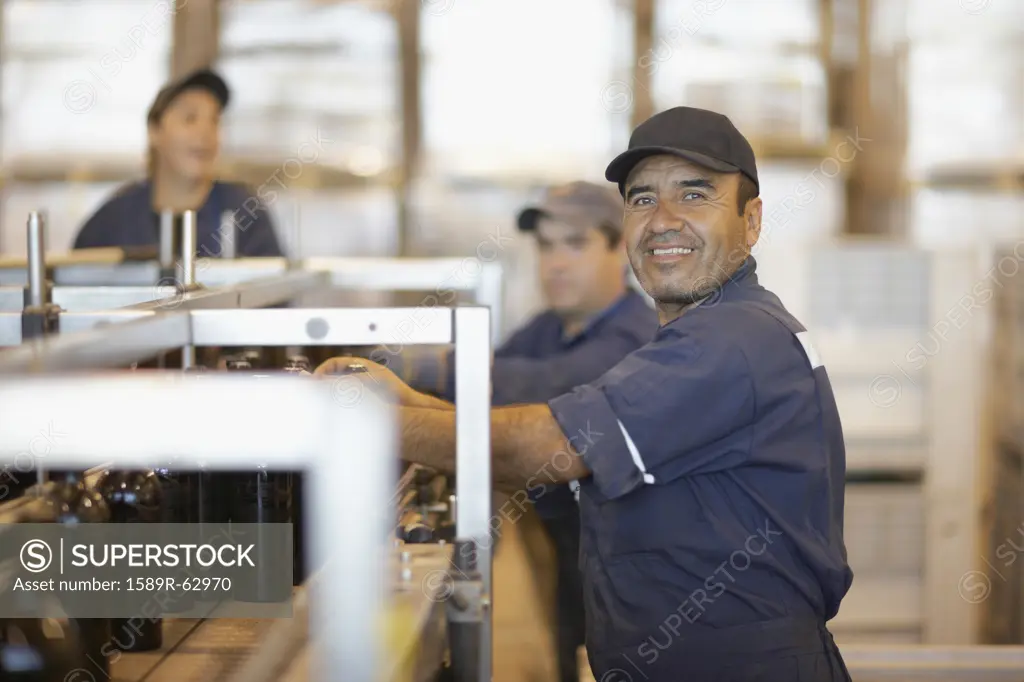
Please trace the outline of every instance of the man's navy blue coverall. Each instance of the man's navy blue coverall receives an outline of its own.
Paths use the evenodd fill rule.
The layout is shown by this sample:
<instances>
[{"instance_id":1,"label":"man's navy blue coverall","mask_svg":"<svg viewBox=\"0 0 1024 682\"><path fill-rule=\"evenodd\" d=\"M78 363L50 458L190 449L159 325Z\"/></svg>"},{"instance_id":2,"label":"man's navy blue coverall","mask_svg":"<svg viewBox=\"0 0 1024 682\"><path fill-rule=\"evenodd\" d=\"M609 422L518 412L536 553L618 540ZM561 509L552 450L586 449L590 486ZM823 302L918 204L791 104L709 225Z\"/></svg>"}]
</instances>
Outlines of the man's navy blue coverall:
<instances>
[{"instance_id":1,"label":"man's navy blue coverall","mask_svg":"<svg viewBox=\"0 0 1024 682\"><path fill-rule=\"evenodd\" d=\"M216 182L211 190L206 202L197 213L197 257L220 258L225 250L221 243L220 230L223 211L233 211L236 226L234 248L236 255L243 257L279 257L283 254L269 214L264 204L243 186L234 183ZM151 207L151 182L143 181L124 187L96 211L79 231L74 243L74 248L155 246L159 243L159 216Z\"/></svg>"},{"instance_id":2,"label":"man's navy blue coverall","mask_svg":"<svg viewBox=\"0 0 1024 682\"><path fill-rule=\"evenodd\" d=\"M588 439L572 439L592 474L580 483L581 559L587 619L587 650L596 678L605 682L702 682L706 680L783 682L848 680L848 673L824 623L835 615L852 581L843 539L845 453L841 425L828 376L804 328L786 311L776 296L758 284L754 258L749 258L718 293L659 329L654 340L631 354L598 380L548 402L566 437L586 432Z\"/></svg>"}]
</instances>

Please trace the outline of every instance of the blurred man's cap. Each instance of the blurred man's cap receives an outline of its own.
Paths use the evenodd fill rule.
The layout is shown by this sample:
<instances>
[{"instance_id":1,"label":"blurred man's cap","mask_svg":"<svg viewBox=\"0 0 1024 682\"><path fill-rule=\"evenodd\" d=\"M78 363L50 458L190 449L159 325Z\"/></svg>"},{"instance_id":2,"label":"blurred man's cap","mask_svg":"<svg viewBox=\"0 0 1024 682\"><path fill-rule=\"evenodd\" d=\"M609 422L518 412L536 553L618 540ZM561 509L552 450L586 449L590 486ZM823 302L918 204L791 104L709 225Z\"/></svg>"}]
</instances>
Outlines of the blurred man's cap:
<instances>
[{"instance_id":1,"label":"blurred man's cap","mask_svg":"<svg viewBox=\"0 0 1024 682\"><path fill-rule=\"evenodd\" d=\"M748 141L725 115L707 110L688 107L676 107L656 114L638 126L632 133L627 150L615 158L606 169L605 177L609 181L618 184L620 193L624 192L624 185L629 174L638 163L649 156L665 154L678 156L715 171L728 173L741 172L759 187L754 151Z\"/></svg>"},{"instance_id":2,"label":"blurred man's cap","mask_svg":"<svg viewBox=\"0 0 1024 682\"><path fill-rule=\"evenodd\" d=\"M147 121L152 124L158 122L172 102L181 94L186 91L196 89L205 90L214 96L220 103L222 109L226 108L230 100L230 91L224 79L214 71L207 69L201 69L191 73L180 79L169 84L162 88L156 96L148 114Z\"/></svg>"},{"instance_id":3,"label":"blurred man's cap","mask_svg":"<svg viewBox=\"0 0 1024 682\"><path fill-rule=\"evenodd\" d=\"M609 187L587 182L579 181L549 188L541 202L537 205L528 207L521 211L518 217L518 226L521 231L528 232L535 231L540 218L548 218L580 227L604 227L620 236L622 232L623 206L622 199Z\"/></svg>"}]
</instances>

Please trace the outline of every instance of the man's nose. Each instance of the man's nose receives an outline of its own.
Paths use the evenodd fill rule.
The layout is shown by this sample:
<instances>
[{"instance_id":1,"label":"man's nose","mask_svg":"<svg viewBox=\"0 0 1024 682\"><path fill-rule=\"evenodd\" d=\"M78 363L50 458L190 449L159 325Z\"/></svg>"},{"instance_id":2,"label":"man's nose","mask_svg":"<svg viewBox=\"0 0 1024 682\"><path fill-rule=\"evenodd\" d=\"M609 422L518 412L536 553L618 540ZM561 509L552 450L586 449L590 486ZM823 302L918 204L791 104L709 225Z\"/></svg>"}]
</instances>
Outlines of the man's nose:
<instances>
[{"instance_id":1,"label":"man's nose","mask_svg":"<svg viewBox=\"0 0 1024 682\"><path fill-rule=\"evenodd\" d=\"M674 212L663 202L659 202L656 210L649 224L649 232L656 234L661 234L674 231L680 231L684 225L684 221L681 216Z\"/></svg>"},{"instance_id":2,"label":"man's nose","mask_svg":"<svg viewBox=\"0 0 1024 682\"><path fill-rule=\"evenodd\" d=\"M567 269L568 265L568 260L565 255L559 254L553 254L549 261L549 270L553 272L561 272Z\"/></svg>"}]
</instances>

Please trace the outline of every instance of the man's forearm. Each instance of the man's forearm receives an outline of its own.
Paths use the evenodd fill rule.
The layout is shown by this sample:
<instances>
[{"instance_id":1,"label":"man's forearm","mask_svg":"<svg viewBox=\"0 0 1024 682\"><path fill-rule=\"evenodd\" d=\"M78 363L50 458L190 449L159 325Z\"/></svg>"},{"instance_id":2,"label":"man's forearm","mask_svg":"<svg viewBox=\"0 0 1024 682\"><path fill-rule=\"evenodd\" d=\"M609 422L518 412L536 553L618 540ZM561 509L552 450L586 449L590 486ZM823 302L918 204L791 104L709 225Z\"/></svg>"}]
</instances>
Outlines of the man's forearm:
<instances>
[{"instance_id":1,"label":"man's forearm","mask_svg":"<svg viewBox=\"0 0 1024 682\"><path fill-rule=\"evenodd\" d=\"M446 401L424 393L420 393L414 408L425 409L440 410L454 413L455 405Z\"/></svg>"},{"instance_id":2,"label":"man's forearm","mask_svg":"<svg viewBox=\"0 0 1024 682\"><path fill-rule=\"evenodd\" d=\"M495 488L511 491L522 489L530 480L539 483L558 483L585 477L589 472L564 436L546 405L524 405L491 410L492 474ZM420 407L402 407L401 412L403 459L445 472L455 472L455 411Z\"/></svg>"}]
</instances>

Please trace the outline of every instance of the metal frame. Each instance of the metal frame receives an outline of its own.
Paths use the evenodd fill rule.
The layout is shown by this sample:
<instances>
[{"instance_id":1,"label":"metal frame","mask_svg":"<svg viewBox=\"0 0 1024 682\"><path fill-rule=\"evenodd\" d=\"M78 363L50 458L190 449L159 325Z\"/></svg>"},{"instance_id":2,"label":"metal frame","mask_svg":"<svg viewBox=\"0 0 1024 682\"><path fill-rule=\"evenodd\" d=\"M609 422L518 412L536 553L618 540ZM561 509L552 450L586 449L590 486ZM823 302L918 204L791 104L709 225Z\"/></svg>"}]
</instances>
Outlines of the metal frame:
<instances>
[{"instance_id":1,"label":"metal frame","mask_svg":"<svg viewBox=\"0 0 1024 682\"><path fill-rule=\"evenodd\" d=\"M79 330L0 352L0 375L94 370L99 367L123 366L182 345L339 345L388 344L456 344L456 492L458 499L456 530L460 539L473 540L477 547L477 566L483 585L483 649L480 656L480 680L489 680L491 671L491 613L488 607L492 592L492 539L489 524L492 508L490 439L490 311L486 308L192 310L161 314L143 309L77 314ZM67 393L53 398L51 408L44 401L47 390L65 391L61 381L24 383L25 405L39 410L35 417L27 406L7 412L5 401L14 402L9 390L20 383L16 378L0 387L0 414L5 415L0 450L16 448L34 435L24 436L42 417L86 424L103 422L110 430L99 430L77 456L102 453L120 465L144 463L119 458L131 457L131 444L147 427L154 430L147 438L160 440L166 433L166 411L117 375L83 385L82 391L72 392L75 384L69 379ZM292 399L285 392L257 406L268 411L264 420L285 436L300 427L290 420L294 406L274 412ZM151 418L135 421L129 427L110 427L105 418L94 422L81 405L103 404L103 415L117 415L118 422L141 409L161 421L158 427ZM307 514L314 526L313 533L328 537L330 518L361 518L339 516L319 502L316 512ZM247 449L249 438L235 441L227 460L216 459L216 467L248 462L258 454ZM192 430L175 434L166 451L181 451L195 438L206 437ZM229 410L216 410L222 420L238 420L248 426L260 416L238 412L233 402ZM199 383L219 400L234 400L221 380ZM176 385L172 380L153 380L145 386ZM176 402L203 414L200 403ZM355 433L365 427L357 421L346 421ZM100 442L116 433L116 447ZM7 419L19 420L18 428L6 429ZM323 494L329 495L329 479L323 479ZM349 452L360 449L349 442L342 447ZM118 405L129 404L134 406L121 413ZM143 450L135 457L154 457ZM215 405L208 396L201 405ZM109 325L112 318L125 321Z\"/></svg>"},{"instance_id":2,"label":"metal frame","mask_svg":"<svg viewBox=\"0 0 1024 682\"><path fill-rule=\"evenodd\" d=\"M312 602L313 622L320 632L331 633L330 645L319 649L326 679L371 682L380 668L380 649L373 627L381 596L385 548L380 540L388 535L387 510L396 452L393 410L379 401L365 400L351 406L340 406L326 383L270 378L256 383L230 376L204 377L202 381L182 375L151 376L120 373L89 377L11 379L0 386L0 414L4 414L4 428L0 430L0 462L13 463L13 455L51 422L64 433L48 455L59 467L85 467L95 464L97 452L121 467L152 466L173 455L180 464L225 469L242 467L256 457L273 467L288 469L310 467L309 516L312 522L312 551L325 568ZM167 416L186 404L200 413L220 415L191 429L167 428ZM335 481L354 476L362 483L351 494L336 495ZM345 555L359 560L332 560L330 548L336 546L343 539ZM339 532L335 519L359 519ZM340 457L339 453L355 451L360 456Z\"/></svg>"},{"instance_id":3,"label":"metal frame","mask_svg":"<svg viewBox=\"0 0 1024 682\"><path fill-rule=\"evenodd\" d=\"M54 268L53 302L69 312L99 311L125 307L146 309L255 308L278 304L318 287L362 291L427 291L422 308L453 305L456 292L472 292L474 303L490 307L492 321L491 339L494 344L499 339L502 304L502 268L500 264L471 258L310 258L291 269L284 258L254 258L237 260L201 259L195 264L195 281L212 289L187 293L161 280L159 262L128 262L116 264L84 264ZM20 314L23 309L26 272L23 268L0 269L0 294L0 345L15 345L21 341L4 328L3 314Z\"/></svg>"}]
</instances>

